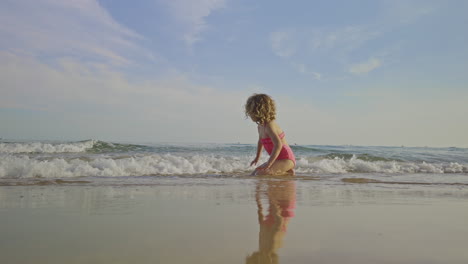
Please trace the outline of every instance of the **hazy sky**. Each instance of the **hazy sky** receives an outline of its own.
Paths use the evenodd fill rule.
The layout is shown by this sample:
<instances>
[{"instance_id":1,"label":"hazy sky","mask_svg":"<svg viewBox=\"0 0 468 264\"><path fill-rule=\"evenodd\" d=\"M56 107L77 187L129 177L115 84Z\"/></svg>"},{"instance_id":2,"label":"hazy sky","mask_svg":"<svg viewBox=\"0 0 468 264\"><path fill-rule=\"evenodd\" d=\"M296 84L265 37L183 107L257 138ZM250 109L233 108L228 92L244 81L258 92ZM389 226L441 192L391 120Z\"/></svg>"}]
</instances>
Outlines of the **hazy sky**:
<instances>
[{"instance_id":1,"label":"hazy sky","mask_svg":"<svg viewBox=\"0 0 468 264\"><path fill-rule=\"evenodd\" d=\"M272 95L277 103L279 124L285 130L290 143L309 144L395 145L418 146L468 146L468 1L462 0L398 0L288 1L256 0L1 0L0 5L0 137L8 139L36 139L69 140L96 139L112 141L153 142L230 142L256 143L256 124L244 118L243 105L251 93L262 92Z\"/></svg>"}]
</instances>

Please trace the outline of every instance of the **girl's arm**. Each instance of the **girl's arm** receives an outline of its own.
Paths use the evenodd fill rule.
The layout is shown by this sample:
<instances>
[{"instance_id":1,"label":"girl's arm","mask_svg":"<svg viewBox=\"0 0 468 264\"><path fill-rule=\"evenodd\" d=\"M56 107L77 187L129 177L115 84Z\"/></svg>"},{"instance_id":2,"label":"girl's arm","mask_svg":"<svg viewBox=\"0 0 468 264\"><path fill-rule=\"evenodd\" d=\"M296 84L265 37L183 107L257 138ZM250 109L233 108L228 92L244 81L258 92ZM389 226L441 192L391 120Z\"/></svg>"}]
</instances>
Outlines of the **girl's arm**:
<instances>
[{"instance_id":1,"label":"girl's arm","mask_svg":"<svg viewBox=\"0 0 468 264\"><path fill-rule=\"evenodd\" d=\"M257 205L258 221L260 225L263 222L264 218L263 212L263 208L260 197L261 190L261 186L259 185L257 185L256 188L256 192L255 196Z\"/></svg>"},{"instance_id":2,"label":"girl's arm","mask_svg":"<svg viewBox=\"0 0 468 264\"><path fill-rule=\"evenodd\" d=\"M259 137L257 145L257 150L256 157L257 161L261 156L262 151L263 149L263 145L261 141L260 137Z\"/></svg>"},{"instance_id":3,"label":"girl's arm","mask_svg":"<svg viewBox=\"0 0 468 264\"><path fill-rule=\"evenodd\" d=\"M257 151L255 159L251 162L251 166L257 164L257 163L259 160L260 159L263 148L263 144L261 142L260 135L258 140L257 147Z\"/></svg>"},{"instance_id":4,"label":"girl's arm","mask_svg":"<svg viewBox=\"0 0 468 264\"><path fill-rule=\"evenodd\" d=\"M271 125L271 123L270 123L265 126L265 130L266 134L270 137L274 145L274 147L270 155L270 157L265 168L265 169L269 169L273 164L276 160L280 153L283 145L282 141L279 136L273 129Z\"/></svg>"}]
</instances>

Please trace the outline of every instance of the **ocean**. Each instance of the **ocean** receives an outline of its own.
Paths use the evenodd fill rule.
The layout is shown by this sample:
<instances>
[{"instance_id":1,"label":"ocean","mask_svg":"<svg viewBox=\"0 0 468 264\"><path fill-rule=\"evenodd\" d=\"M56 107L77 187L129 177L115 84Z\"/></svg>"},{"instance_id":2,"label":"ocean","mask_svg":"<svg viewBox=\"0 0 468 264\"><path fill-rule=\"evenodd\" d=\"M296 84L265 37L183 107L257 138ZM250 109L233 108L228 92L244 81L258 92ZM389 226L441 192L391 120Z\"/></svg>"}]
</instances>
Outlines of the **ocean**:
<instances>
[{"instance_id":1,"label":"ocean","mask_svg":"<svg viewBox=\"0 0 468 264\"><path fill-rule=\"evenodd\" d=\"M59 142L44 141L0 142L0 263L9 263L244 263L445 263L468 264L466 247L468 240L467 210L468 192L468 149L456 148L296 145L291 146L297 157L296 176L249 176L253 169L250 165L257 147L252 144L217 144L157 143L135 144L94 140ZM268 159L265 152L261 161Z\"/></svg>"},{"instance_id":2,"label":"ocean","mask_svg":"<svg viewBox=\"0 0 468 264\"><path fill-rule=\"evenodd\" d=\"M249 166L255 155L256 146L252 144L207 144L169 143L134 144L118 143L95 140L86 140L73 142L43 141L0 141L0 185L68 184L89 184L93 185L108 184L116 185L139 184L153 184L173 178L248 178L254 168ZM468 186L468 149L452 147L448 148L365 146L293 145L292 147L297 159L296 174L295 178L299 180L315 180L319 184L327 185L360 183L384 185L392 184L431 185L456 185L460 187ZM261 162L267 161L268 155L264 151Z\"/></svg>"}]
</instances>

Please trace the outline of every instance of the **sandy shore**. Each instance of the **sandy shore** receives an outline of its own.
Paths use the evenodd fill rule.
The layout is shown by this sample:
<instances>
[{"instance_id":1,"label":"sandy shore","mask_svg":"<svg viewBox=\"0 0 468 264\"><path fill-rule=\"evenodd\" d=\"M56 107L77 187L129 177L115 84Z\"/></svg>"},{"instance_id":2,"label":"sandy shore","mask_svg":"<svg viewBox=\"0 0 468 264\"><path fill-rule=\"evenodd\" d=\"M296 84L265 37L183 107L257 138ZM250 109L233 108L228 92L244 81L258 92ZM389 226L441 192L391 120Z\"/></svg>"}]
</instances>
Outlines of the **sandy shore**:
<instances>
[{"instance_id":1,"label":"sandy shore","mask_svg":"<svg viewBox=\"0 0 468 264\"><path fill-rule=\"evenodd\" d=\"M26 186L0 186L0 263L201 263L394 263L468 263L468 188L461 186L426 186L358 184L345 183L331 186L319 185L314 181L264 178L255 179L209 178L174 178L151 185L109 186L93 186L73 184Z\"/></svg>"}]
</instances>

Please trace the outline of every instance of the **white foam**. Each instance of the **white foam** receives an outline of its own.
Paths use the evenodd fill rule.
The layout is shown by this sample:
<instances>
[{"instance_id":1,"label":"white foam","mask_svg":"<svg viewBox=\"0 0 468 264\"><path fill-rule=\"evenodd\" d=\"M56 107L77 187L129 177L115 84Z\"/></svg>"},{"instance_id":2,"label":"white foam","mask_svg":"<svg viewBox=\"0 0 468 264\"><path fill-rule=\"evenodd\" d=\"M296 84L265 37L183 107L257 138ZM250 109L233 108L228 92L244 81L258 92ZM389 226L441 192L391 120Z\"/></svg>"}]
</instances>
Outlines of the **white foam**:
<instances>
[{"instance_id":1,"label":"white foam","mask_svg":"<svg viewBox=\"0 0 468 264\"><path fill-rule=\"evenodd\" d=\"M0 143L0 153L73 153L84 152L88 149L92 148L97 141L93 140L86 141L70 143L56 144L39 142L17 143Z\"/></svg>"},{"instance_id":2,"label":"white foam","mask_svg":"<svg viewBox=\"0 0 468 264\"><path fill-rule=\"evenodd\" d=\"M115 177L126 176L165 175L206 174L216 174L245 173L254 170L249 166L252 156L224 156L204 155L180 156L171 154L157 155L158 154L140 156L116 157L99 156L79 158L50 158L46 160L17 154L2 154L0 158L0 178L30 178L37 177L54 178L88 176ZM297 161L296 171L301 174L325 174L370 173L406 174L425 173L439 174L448 173L468 173L468 164L450 163L421 163L386 161L364 161L354 157L350 159L311 159L302 158ZM267 157L263 157L263 163Z\"/></svg>"},{"instance_id":3,"label":"white foam","mask_svg":"<svg viewBox=\"0 0 468 264\"><path fill-rule=\"evenodd\" d=\"M57 158L48 160L39 160L24 156L7 155L0 159L0 178L25 178L42 177L51 178L66 177L89 176L104 176L108 177L129 176L190 174L215 173L229 173L249 171L253 169L249 165L250 158L221 157L198 155L187 157L176 156L169 154L164 155L153 155L137 157L131 157L115 159L103 157L90 160L77 159L66 160L61 158Z\"/></svg>"},{"instance_id":4,"label":"white foam","mask_svg":"<svg viewBox=\"0 0 468 264\"><path fill-rule=\"evenodd\" d=\"M407 173L411 174L416 173L437 173L441 174L446 173L468 173L468 164L460 164L456 162L446 163L428 163L424 162L420 163L408 162L386 161L366 161L358 159L354 156L350 159L345 159L341 158L317 160L302 158L297 161L296 171L299 173L311 173L315 174L322 173L336 173L340 174L347 173L387 173L391 174L402 173Z\"/></svg>"}]
</instances>

